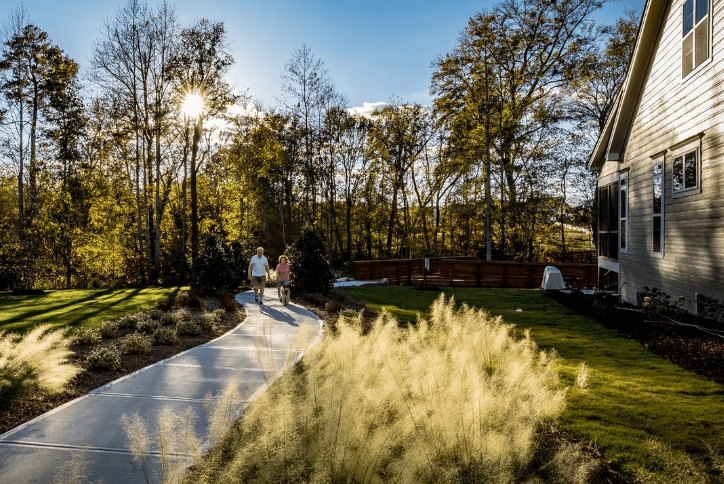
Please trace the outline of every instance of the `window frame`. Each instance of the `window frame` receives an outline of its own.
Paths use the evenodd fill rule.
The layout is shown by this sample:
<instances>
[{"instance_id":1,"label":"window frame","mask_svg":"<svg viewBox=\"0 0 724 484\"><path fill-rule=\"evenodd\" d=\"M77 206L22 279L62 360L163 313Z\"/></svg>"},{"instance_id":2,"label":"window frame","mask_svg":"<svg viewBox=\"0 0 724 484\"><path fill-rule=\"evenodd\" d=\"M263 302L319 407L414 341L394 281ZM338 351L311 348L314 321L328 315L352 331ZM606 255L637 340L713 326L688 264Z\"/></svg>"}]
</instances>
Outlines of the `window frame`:
<instances>
[{"instance_id":1,"label":"window frame","mask_svg":"<svg viewBox=\"0 0 724 484\"><path fill-rule=\"evenodd\" d=\"M713 51L712 46L713 37L712 30L712 0L706 0L707 12L703 18L697 21L697 10L696 8L697 0L683 0L680 8L681 16L680 30L681 34L680 42L681 50L681 76L682 82L687 80L712 60ZM705 23L706 25L706 38L707 42L706 55L697 65L696 61L696 39L697 27L701 27ZM689 71L685 73L684 64L684 56L685 44L691 35L691 67ZM688 1L692 1L692 11L691 16L692 25L690 30L684 35L685 8Z\"/></svg>"},{"instance_id":2,"label":"window frame","mask_svg":"<svg viewBox=\"0 0 724 484\"><path fill-rule=\"evenodd\" d=\"M629 171L620 172L618 184L618 238L618 253L628 253L630 236L629 228L630 206L629 204L630 196Z\"/></svg>"},{"instance_id":3,"label":"window frame","mask_svg":"<svg viewBox=\"0 0 724 484\"><path fill-rule=\"evenodd\" d=\"M596 192L598 207L597 257L612 260L618 260L620 242L618 233L619 227L619 217L618 213L619 205L619 183L618 172L610 177L605 177L605 180L599 179L599 184ZM602 195L605 191L605 203L604 205ZM603 211L605 205L605 214Z\"/></svg>"},{"instance_id":4,"label":"window frame","mask_svg":"<svg viewBox=\"0 0 724 484\"><path fill-rule=\"evenodd\" d=\"M652 168L652 185L651 192L652 196L651 209L651 252L654 256L663 258L665 253L665 212L666 186L665 182L666 176L666 156L662 154L653 159ZM657 178L661 182L660 203L660 212L656 214L655 207L656 199L655 194ZM659 250L657 251L655 247L655 221L658 216L660 222L659 235ZM656 171L656 165L661 165L658 174Z\"/></svg>"},{"instance_id":5,"label":"window frame","mask_svg":"<svg viewBox=\"0 0 724 484\"><path fill-rule=\"evenodd\" d=\"M677 198L701 193L702 177L702 161L701 136L697 138L685 143L673 150L670 155L671 175L671 188L672 198ZM675 171L677 163L677 159L681 158L682 168L682 177L685 184L686 181L686 156L695 152L696 159L694 165L696 169L696 181L695 185L676 189L676 178Z\"/></svg>"}]
</instances>

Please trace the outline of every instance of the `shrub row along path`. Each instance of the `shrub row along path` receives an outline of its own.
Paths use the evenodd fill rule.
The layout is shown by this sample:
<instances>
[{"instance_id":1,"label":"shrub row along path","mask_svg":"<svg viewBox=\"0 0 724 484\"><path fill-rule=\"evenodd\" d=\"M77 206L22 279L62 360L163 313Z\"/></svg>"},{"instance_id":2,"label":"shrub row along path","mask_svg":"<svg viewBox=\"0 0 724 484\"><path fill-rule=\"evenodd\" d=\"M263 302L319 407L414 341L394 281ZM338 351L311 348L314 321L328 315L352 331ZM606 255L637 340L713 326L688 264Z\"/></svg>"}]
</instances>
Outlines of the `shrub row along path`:
<instances>
[{"instance_id":1,"label":"shrub row along path","mask_svg":"<svg viewBox=\"0 0 724 484\"><path fill-rule=\"evenodd\" d=\"M160 411L166 407L181 415L190 407L197 417L195 422L196 434L204 441L209 425L208 411L203 407L206 394L217 394L231 378L239 378L242 387L237 408L240 412L279 375L287 363L300 359L305 349L317 343L322 336L322 322L314 313L292 304L284 307L274 297L266 297L264 307L254 303L253 292L237 294L237 301L245 307L248 316L243 322L225 335L114 381L45 414L0 436L0 484L50 483L61 469L66 469L71 462L85 468L85 482L95 482L100 479L106 484L130 484L146 482L143 472L128 449L127 438L120 419L123 414L131 415L137 412L151 430L149 436L153 441ZM153 442L146 461L155 475L160 458L159 446ZM269 296L277 292L270 288Z\"/></svg>"}]
</instances>

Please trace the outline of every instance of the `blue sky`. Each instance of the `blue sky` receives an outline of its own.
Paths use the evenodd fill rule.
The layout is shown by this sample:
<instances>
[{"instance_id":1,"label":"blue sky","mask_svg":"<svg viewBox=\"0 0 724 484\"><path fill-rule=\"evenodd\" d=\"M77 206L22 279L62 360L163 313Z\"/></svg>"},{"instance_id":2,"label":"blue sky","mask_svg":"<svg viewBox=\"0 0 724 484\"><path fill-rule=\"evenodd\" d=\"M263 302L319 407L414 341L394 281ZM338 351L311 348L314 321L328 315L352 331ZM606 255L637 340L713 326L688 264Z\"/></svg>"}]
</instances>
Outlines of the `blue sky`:
<instances>
[{"instance_id":1,"label":"blue sky","mask_svg":"<svg viewBox=\"0 0 724 484\"><path fill-rule=\"evenodd\" d=\"M261 101L266 109L278 105L285 63L304 42L315 56L323 61L339 91L348 98L351 106L388 100L392 95L409 102L430 103L429 87L434 59L453 49L461 31L471 16L485 8L492 8L498 1L440 0L265 0L249 1L227 0L177 0L175 4L180 24L185 26L202 17L225 23L230 47L236 61L229 78L237 89L246 90L253 99ZM113 18L126 0L25 0L31 22L50 33L51 40L87 69L93 44L104 21ZM625 10L634 10L640 14L645 0L621 0L605 6L595 21L612 22ZM3 24L17 4L12 0L4 0L0 9ZM149 5L156 6L156 0L148 0Z\"/></svg>"}]
</instances>

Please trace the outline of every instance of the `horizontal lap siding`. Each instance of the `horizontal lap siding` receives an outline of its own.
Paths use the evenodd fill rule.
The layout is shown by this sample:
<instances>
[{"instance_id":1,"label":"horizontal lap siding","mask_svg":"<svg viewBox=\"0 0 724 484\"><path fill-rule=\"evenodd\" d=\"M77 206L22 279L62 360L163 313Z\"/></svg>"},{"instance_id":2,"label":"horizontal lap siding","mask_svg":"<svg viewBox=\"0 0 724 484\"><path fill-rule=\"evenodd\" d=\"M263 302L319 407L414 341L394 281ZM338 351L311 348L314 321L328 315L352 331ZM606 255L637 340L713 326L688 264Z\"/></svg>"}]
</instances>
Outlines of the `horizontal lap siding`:
<instances>
[{"instance_id":1,"label":"horizontal lap siding","mask_svg":"<svg viewBox=\"0 0 724 484\"><path fill-rule=\"evenodd\" d=\"M681 30L682 0L672 2L658 41L624 150L624 163L605 163L602 175L629 168L629 251L619 255L621 293L626 301L635 302L637 292L645 286L659 288L673 296L683 295L686 299L685 305L693 309L694 293L706 294L720 299L724 298L724 138L720 127L724 119L724 15L724 2L713 1L713 53L709 62L683 82L681 78ZM701 193L676 198L672 197L672 146L704 131L701 146ZM652 255L652 155L669 149L665 160L664 257Z\"/></svg>"}]
</instances>

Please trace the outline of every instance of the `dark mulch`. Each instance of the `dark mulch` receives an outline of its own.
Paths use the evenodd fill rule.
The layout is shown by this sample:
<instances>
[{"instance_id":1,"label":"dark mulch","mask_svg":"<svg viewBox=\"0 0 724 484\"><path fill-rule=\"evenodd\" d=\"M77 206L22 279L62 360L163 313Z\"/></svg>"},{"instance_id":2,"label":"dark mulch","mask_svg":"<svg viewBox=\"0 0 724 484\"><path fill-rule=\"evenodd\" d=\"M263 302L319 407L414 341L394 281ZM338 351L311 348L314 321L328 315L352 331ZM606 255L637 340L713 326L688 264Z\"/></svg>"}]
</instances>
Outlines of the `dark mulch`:
<instances>
[{"instance_id":1,"label":"dark mulch","mask_svg":"<svg viewBox=\"0 0 724 484\"><path fill-rule=\"evenodd\" d=\"M115 338L105 339L98 345L71 345L74 355L71 361L83 369L67 386L64 392L57 394L51 394L41 391L30 392L4 405L0 404L0 434L5 432L63 404L81 396L96 388L149 365L167 358L222 335L240 323L244 317L244 310L239 305L236 310L225 313L221 324L213 330L203 331L199 336L179 336L179 341L171 346L153 345L150 354L122 355L122 366L114 371L93 371L85 368L85 359L91 350L99 346L117 345L122 337L135 331L127 328L121 328ZM205 302L206 311L212 311L219 307L219 301L214 297L206 297ZM197 307L190 310L193 315L200 315L203 311Z\"/></svg>"},{"instance_id":2,"label":"dark mulch","mask_svg":"<svg viewBox=\"0 0 724 484\"><path fill-rule=\"evenodd\" d=\"M627 337L634 339L647 349L686 370L703 376L718 383L724 383L724 339L695 328L677 325L668 320L654 321L655 315L650 315L638 308L618 302L618 298L603 293L592 295L587 295L580 293L546 293L546 295L569 307L573 311L600 322L604 326L618 331ZM690 315L677 315L678 321L708 328L720 329L715 322Z\"/></svg>"}]
</instances>

